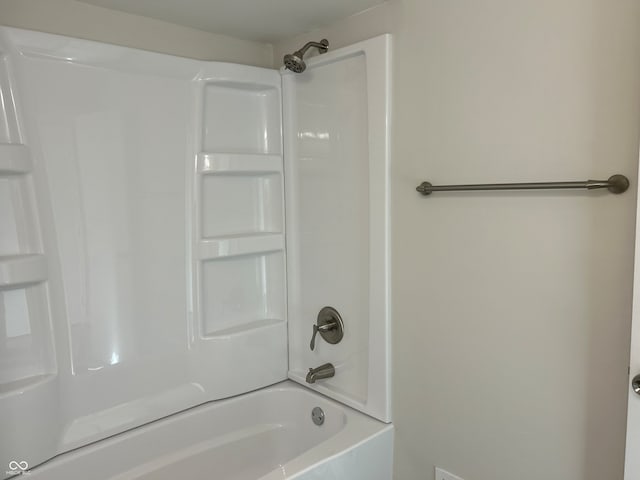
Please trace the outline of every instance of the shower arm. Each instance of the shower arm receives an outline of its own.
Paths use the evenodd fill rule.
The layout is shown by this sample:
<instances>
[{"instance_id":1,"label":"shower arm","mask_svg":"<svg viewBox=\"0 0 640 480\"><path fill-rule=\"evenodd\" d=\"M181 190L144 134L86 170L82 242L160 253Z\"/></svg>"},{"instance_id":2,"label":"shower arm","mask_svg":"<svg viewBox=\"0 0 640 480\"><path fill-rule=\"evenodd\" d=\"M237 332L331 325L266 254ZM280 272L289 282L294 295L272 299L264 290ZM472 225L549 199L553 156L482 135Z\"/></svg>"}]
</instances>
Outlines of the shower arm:
<instances>
[{"instance_id":1,"label":"shower arm","mask_svg":"<svg viewBox=\"0 0 640 480\"><path fill-rule=\"evenodd\" d=\"M328 49L328 40L324 39L320 42L311 41L305 44L301 49L296 52L300 54L300 57L302 57L310 47L315 47L319 49L320 53L326 53Z\"/></svg>"}]
</instances>

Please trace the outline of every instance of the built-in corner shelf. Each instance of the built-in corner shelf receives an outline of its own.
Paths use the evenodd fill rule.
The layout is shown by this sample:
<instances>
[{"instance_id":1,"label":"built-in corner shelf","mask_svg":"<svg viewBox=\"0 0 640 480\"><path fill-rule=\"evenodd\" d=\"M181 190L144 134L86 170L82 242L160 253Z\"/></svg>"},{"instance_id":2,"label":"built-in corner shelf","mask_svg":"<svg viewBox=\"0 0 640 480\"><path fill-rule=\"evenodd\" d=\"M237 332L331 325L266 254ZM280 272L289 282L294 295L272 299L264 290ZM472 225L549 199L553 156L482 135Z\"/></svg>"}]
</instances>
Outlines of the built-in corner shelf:
<instances>
[{"instance_id":1,"label":"built-in corner shelf","mask_svg":"<svg viewBox=\"0 0 640 480\"><path fill-rule=\"evenodd\" d=\"M0 289L11 288L15 288L27 285L41 283L47 280L47 268L45 255L33 254L31 255L18 255L4 256L0 257Z\"/></svg>"},{"instance_id":2,"label":"built-in corner shelf","mask_svg":"<svg viewBox=\"0 0 640 480\"><path fill-rule=\"evenodd\" d=\"M198 155L198 173L204 174L231 175L261 175L282 173L283 169L283 160L281 155L257 154L221 153L202 153Z\"/></svg>"},{"instance_id":3,"label":"built-in corner shelf","mask_svg":"<svg viewBox=\"0 0 640 480\"><path fill-rule=\"evenodd\" d=\"M25 145L17 144L0 144L0 176L25 174L31 172L31 162L28 149Z\"/></svg>"},{"instance_id":4,"label":"built-in corner shelf","mask_svg":"<svg viewBox=\"0 0 640 480\"><path fill-rule=\"evenodd\" d=\"M233 235L221 237L205 239L199 242L198 251L199 260L214 260L222 257L226 257L282 251L285 244L284 234L280 233L257 233L249 235Z\"/></svg>"}]
</instances>

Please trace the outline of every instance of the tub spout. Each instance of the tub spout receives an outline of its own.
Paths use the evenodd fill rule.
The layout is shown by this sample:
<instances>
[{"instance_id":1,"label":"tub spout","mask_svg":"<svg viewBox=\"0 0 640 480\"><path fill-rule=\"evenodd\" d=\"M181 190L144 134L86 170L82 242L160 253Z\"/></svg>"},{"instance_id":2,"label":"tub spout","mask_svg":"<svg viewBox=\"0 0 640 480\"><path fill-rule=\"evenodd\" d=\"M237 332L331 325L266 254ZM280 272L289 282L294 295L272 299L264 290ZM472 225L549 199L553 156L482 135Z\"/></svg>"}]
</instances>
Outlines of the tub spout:
<instances>
[{"instance_id":1,"label":"tub spout","mask_svg":"<svg viewBox=\"0 0 640 480\"><path fill-rule=\"evenodd\" d=\"M316 382L316 380L328 378L335 376L335 368L331 363L327 363L316 368L310 368L308 373L306 377L306 382L311 384Z\"/></svg>"}]
</instances>

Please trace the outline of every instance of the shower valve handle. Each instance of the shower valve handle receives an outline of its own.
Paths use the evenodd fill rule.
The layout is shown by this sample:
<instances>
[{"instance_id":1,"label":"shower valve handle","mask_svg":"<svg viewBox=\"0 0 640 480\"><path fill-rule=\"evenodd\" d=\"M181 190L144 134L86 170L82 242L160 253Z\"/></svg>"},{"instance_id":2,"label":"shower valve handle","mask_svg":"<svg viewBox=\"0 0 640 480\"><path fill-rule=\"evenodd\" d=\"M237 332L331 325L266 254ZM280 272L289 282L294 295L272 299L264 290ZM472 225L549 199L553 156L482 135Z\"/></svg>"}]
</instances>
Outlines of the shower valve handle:
<instances>
[{"instance_id":1,"label":"shower valve handle","mask_svg":"<svg viewBox=\"0 0 640 480\"><path fill-rule=\"evenodd\" d=\"M314 324L313 327L313 334L310 343L310 349L313 351L315 348L315 342L316 336L319 330L319 328L318 326Z\"/></svg>"},{"instance_id":2,"label":"shower valve handle","mask_svg":"<svg viewBox=\"0 0 640 480\"><path fill-rule=\"evenodd\" d=\"M315 348L315 342L316 336L318 332L324 332L332 329L337 327L337 322L335 323L330 323L318 326L319 325L314 324L313 327L313 333L312 338L310 344L310 349L313 351Z\"/></svg>"}]
</instances>

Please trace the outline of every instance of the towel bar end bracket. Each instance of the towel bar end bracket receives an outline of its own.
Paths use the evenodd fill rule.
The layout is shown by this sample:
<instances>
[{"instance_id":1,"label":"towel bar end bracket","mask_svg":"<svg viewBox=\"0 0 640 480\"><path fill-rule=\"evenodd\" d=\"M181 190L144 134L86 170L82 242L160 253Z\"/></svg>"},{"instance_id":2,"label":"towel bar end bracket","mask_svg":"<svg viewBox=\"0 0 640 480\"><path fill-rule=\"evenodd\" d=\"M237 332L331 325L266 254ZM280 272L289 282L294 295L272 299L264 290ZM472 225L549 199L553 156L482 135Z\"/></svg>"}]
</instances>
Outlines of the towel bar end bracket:
<instances>
[{"instance_id":1,"label":"towel bar end bracket","mask_svg":"<svg viewBox=\"0 0 640 480\"><path fill-rule=\"evenodd\" d=\"M628 190L630 183L627 177L623 175L617 174L609 177L608 182L610 184L607 188L609 192L616 194L621 194Z\"/></svg>"}]
</instances>

